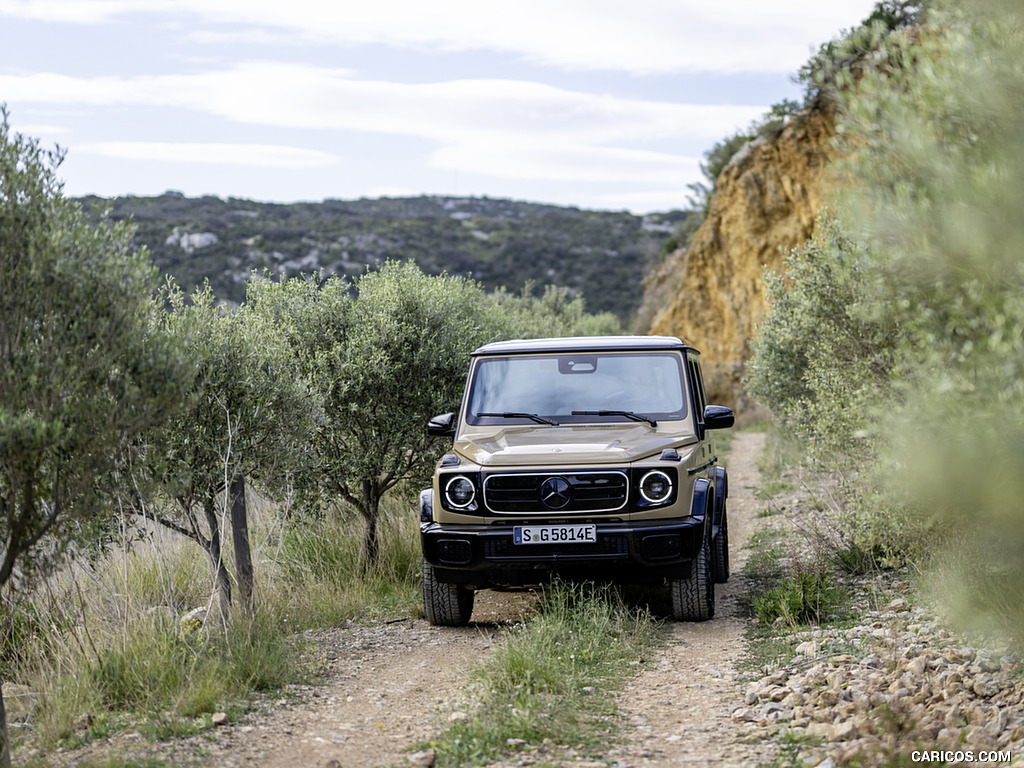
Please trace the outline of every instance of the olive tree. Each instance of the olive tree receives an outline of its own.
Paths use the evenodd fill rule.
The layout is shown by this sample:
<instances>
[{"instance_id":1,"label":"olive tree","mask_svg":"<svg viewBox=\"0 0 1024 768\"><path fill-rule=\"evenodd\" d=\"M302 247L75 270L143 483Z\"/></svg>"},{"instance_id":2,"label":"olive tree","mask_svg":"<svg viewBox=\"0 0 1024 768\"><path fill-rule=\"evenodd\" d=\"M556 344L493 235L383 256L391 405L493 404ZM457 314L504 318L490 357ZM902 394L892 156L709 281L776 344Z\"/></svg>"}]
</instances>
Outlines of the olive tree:
<instances>
[{"instance_id":1,"label":"olive tree","mask_svg":"<svg viewBox=\"0 0 1024 768\"><path fill-rule=\"evenodd\" d=\"M227 509L244 501L244 477L256 478L270 488L283 481L301 459L316 410L315 399L300 378L283 338L264 316L245 308L234 312L218 307L208 287L187 298L173 285L164 294L170 307L163 319L163 329L183 340L198 370L185 409L147 434L147 470L173 502L172 506L138 503L138 510L152 520L191 539L201 547L210 560L223 611L232 601L232 579L223 553ZM252 606L251 570L243 558L238 576L245 606ZM234 515L236 556L248 551L245 516Z\"/></svg>"},{"instance_id":2,"label":"olive tree","mask_svg":"<svg viewBox=\"0 0 1024 768\"><path fill-rule=\"evenodd\" d=\"M107 511L111 477L133 439L178 406L190 371L176 342L154 321L158 310L151 297L158 280L146 252L133 250L131 226L103 221L92 227L76 204L64 198L56 175L63 153L42 150L36 141L10 131L5 108L0 119L0 588L20 589L33 574L53 566L70 541L90 539L90 525ZM3 706L0 697L0 766L10 765Z\"/></svg>"},{"instance_id":3,"label":"olive tree","mask_svg":"<svg viewBox=\"0 0 1024 768\"><path fill-rule=\"evenodd\" d=\"M427 277L413 264L388 263L381 269L350 281L333 276L322 282L312 278L296 278L280 283L259 283L248 297L254 311L275 318L285 331L307 378L320 394L325 414L314 440L319 485L325 493L342 499L362 516L365 523L359 566L364 571L377 560L380 502L385 493L407 479L425 481L444 446L426 436L425 423L442 408L454 408L461 396L470 351L501 334L492 305L475 281L447 276Z\"/></svg>"},{"instance_id":4,"label":"olive tree","mask_svg":"<svg viewBox=\"0 0 1024 768\"><path fill-rule=\"evenodd\" d=\"M901 333L899 324L875 311L881 295L866 246L852 239L835 216L827 212L820 215L816 237L787 255L785 277L770 273L765 276L769 308L752 343L745 384L784 424L806 439L813 458L826 463L867 461L877 453L877 431L872 425L880 405L893 399L892 383Z\"/></svg>"},{"instance_id":5,"label":"olive tree","mask_svg":"<svg viewBox=\"0 0 1024 768\"><path fill-rule=\"evenodd\" d=\"M587 312L585 298L578 294L573 296L567 288L550 285L546 286L542 295L538 297L533 294L531 283L527 283L519 295L513 295L505 291L499 291L486 297L490 319L489 324L496 338L530 338L568 336L614 335L622 332L622 322L614 315L608 312L593 314Z\"/></svg>"}]
</instances>

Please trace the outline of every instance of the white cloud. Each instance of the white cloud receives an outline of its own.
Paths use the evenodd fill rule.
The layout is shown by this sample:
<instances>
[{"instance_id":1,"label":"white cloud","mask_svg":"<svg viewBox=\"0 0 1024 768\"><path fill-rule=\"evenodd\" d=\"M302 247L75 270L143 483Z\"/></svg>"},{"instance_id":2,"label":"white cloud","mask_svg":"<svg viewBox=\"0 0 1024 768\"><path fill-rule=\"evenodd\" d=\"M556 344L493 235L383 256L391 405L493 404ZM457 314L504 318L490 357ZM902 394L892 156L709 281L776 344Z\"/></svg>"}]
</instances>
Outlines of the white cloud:
<instances>
[{"instance_id":1,"label":"white cloud","mask_svg":"<svg viewBox=\"0 0 1024 768\"><path fill-rule=\"evenodd\" d=\"M142 3L138 0L0 0L0 15L51 22L78 23L99 23L123 14L137 11L162 12L173 10L175 6L173 0L146 0Z\"/></svg>"},{"instance_id":2,"label":"white cloud","mask_svg":"<svg viewBox=\"0 0 1024 768\"><path fill-rule=\"evenodd\" d=\"M293 128L369 131L447 141L478 136L481 131L498 140L525 136L562 137L570 144L654 140L685 134L714 140L760 116L766 107L680 104L591 94L532 82L513 80L462 80L423 84L357 80L348 71L272 62L250 62L224 70L192 75L81 78L63 74L0 75L0 91L12 102L105 106L140 105L188 109L244 123Z\"/></svg>"},{"instance_id":3,"label":"white cloud","mask_svg":"<svg viewBox=\"0 0 1024 768\"><path fill-rule=\"evenodd\" d=\"M37 137L42 136L50 136L68 134L71 130L65 126L49 124L15 124L13 127L16 132L29 136Z\"/></svg>"},{"instance_id":4,"label":"white cloud","mask_svg":"<svg viewBox=\"0 0 1024 768\"><path fill-rule=\"evenodd\" d=\"M691 180L700 176L697 159L643 148L647 142L679 142L695 136L710 143L761 116L764 107L675 104L584 93L531 82L507 80L464 80L425 84L354 80L350 72L289 64L254 62L207 74L110 78L81 78L52 74L0 77L0 91L13 101L101 106L146 105L211 114L241 123L282 128L365 132L426 140L436 145L428 163L431 167L499 178L618 182L677 185L680 179ZM130 143L71 145L70 150L162 159L188 157L192 162L319 166L333 157L295 149L286 154L260 146Z\"/></svg>"},{"instance_id":5,"label":"white cloud","mask_svg":"<svg viewBox=\"0 0 1024 768\"><path fill-rule=\"evenodd\" d=\"M699 175L699 160L675 155L637 150L575 145L556 146L541 142L495 144L465 143L442 148L431 156L432 167L450 170L470 170L474 173L509 179L543 179L547 181L609 182L640 182L650 184L678 185L681 179L692 179Z\"/></svg>"},{"instance_id":6,"label":"white cloud","mask_svg":"<svg viewBox=\"0 0 1024 768\"><path fill-rule=\"evenodd\" d=\"M146 160L181 163L222 164L294 169L319 168L336 164L341 160L328 152L278 145L206 143L132 142L121 141L88 143L75 146L75 152L123 159Z\"/></svg>"},{"instance_id":7,"label":"white cloud","mask_svg":"<svg viewBox=\"0 0 1024 768\"><path fill-rule=\"evenodd\" d=\"M235 25L233 33L254 34L237 26L255 27L331 44L373 44L438 51L494 51L512 54L542 65L571 70L614 70L640 74L662 72L792 72L804 62L810 49L833 37L840 29L853 26L871 11L875 0L785 0L775 3L752 0L712 3L702 0L638 0L629 4L616 0L477 0L376 0L366 3L313 0L163 0L0 0L0 14L49 21L102 22L126 15L167 14L194 24ZM218 33L196 29L199 36Z\"/></svg>"}]
</instances>

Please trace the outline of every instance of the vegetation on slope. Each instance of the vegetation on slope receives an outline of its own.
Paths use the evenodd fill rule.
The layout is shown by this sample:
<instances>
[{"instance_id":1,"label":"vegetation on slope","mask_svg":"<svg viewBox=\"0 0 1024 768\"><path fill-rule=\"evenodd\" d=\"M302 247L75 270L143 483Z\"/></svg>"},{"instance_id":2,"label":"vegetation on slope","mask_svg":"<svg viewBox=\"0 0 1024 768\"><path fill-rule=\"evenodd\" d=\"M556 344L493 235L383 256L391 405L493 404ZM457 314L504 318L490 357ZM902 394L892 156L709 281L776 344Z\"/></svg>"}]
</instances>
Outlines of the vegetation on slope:
<instances>
[{"instance_id":1,"label":"vegetation on slope","mask_svg":"<svg viewBox=\"0 0 1024 768\"><path fill-rule=\"evenodd\" d=\"M638 217L625 212L591 211L503 199L432 197L329 200L319 203L270 204L235 198L191 198L169 191L157 197L84 198L80 201L89 209L109 205L113 220L131 217L136 227L136 243L148 248L156 265L190 291L207 279L218 298L241 303L250 272L267 270L277 278L316 273L357 276L390 260L414 262L425 274L471 277L491 292L503 288L517 293L526 285L539 297L545 285L555 285L585 297L591 312L611 312L626 319L638 305L643 270L674 225L688 216L681 211Z\"/></svg>"},{"instance_id":2,"label":"vegetation on slope","mask_svg":"<svg viewBox=\"0 0 1024 768\"><path fill-rule=\"evenodd\" d=\"M817 241L791 255L791 280L772 284L774 303L756 346L751 386L789 426L809 437L816 451L844 476L857 479L858 505L880 518L917 520L921 530L955 530L955 545L935 539L937 569L949 573L941 588L967 622L996 622L1024 641L1024 606L1018 586L1024 581L1024 337L1024 226L1017 210L1023 192L1024 83L1019 65L1024 58L1021 9L1013 2L938 4L912 33L889 34L881 27L860 30L837 54L837 61L856 61L856 68L838 76L842 135L846 137L845 188L836 223L823 229ZM863 479L873 477L875 491Z\"/></svg>"}]
</instances>

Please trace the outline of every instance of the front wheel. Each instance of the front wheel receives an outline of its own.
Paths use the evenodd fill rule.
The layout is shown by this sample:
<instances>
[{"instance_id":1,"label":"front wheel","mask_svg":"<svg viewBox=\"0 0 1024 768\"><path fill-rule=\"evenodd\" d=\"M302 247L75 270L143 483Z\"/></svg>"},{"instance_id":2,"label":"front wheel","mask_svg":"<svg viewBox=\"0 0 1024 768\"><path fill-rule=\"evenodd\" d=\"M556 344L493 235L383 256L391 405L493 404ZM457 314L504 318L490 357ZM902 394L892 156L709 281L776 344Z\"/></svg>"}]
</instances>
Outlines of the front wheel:
<instances>
[{"instance_id":1,"label":"front wheel","mask_svg":"<svg viewBox=\"0 0 1024 768\"><path fill-rule=\"evenodd\" d=\"M456 584L449 584L438 580L433 565L424 560L422 566L422 586L425 615L429 624L437 626L466 626L469 622L473 607L475 595L475 590Z\"/></svg>"},{"instance_id":2,"label":"front wheel","mask_svg":"<svg viewBox=\"0 0 1024 768\"><path fill-rule=\"evenodd\" d=\"M710 620L714 616L715 602L714 582L711 566L711 548L709 537L705 536L700 550L691 565L689 578L668 579L673 619L680 621L690 621L694 622Z\"/></svg>"}]
</instances>

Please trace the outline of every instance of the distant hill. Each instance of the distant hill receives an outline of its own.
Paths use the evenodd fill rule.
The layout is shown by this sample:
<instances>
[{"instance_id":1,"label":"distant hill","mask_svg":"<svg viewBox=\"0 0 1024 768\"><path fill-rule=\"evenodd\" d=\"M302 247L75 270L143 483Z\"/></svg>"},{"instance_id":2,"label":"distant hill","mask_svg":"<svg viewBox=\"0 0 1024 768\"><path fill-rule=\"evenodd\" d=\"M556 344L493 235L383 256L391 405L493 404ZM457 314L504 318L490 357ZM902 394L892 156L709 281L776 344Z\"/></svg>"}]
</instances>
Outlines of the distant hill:
<instances>
[{"instance_id":1,"label":"distant hill","mask_svg":"<svg viewBox=\"0 0 1024 768\"><path fill-rule=\"evenodd\" d=\"M245 283L252 270L269 269L276 277L315 272L356 275L386 260L413 260L427 274L470 275L489 289L504 287L517 294L529 280L538 292L549 283L583 293L589 312L610 311L627 320L642 300L642 275L686 213L677 211L640 217L624 212L593 211L501 199L427 196L276 204L210 196L192 199L174 191L156 197L78 198L87 211L109 203L115 220L133 216L139 243L149 247L155 264L188 290L208 279L218 297L236 302L244 300Z\"/></svg>"}]
</instances>

